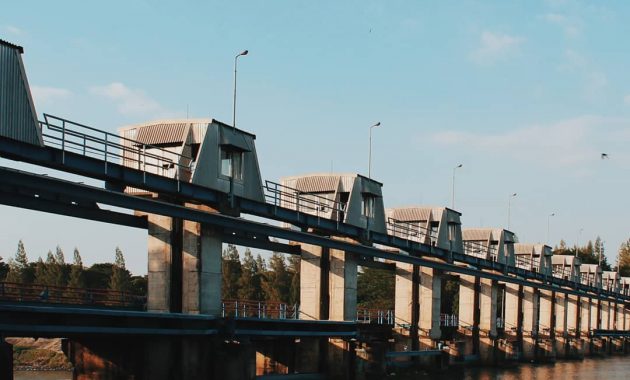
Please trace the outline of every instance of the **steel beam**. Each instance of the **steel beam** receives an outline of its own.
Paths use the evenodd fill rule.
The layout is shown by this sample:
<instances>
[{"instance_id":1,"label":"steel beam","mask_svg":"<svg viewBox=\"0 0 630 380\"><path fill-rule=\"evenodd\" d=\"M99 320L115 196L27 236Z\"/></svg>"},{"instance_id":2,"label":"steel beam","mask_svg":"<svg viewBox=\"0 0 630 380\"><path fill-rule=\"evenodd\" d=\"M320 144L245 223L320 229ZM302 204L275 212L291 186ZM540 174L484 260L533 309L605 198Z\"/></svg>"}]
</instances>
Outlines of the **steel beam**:
<instances>
[{"instance_id":1,"label":"steel beam","mask_svg":"<svg viewBox=\"0 0 630 380\"><path fill-rule=\"evenodd\" d=\"M354 244L309 233L282 228L266 224L215 213L209 213L151 199L142 198L49 177L36 175L6 168L0 168L0 184L38 188L44 188L70 196L129 209L141 211L209 224L227 230L239 230L245 233L268 236L352 252L364 256L402 262L485 278L528 286L534 285L526 278L539 279L538 273L523 271L523 278L508 276L509 268L502 264L489 262L490 268L504 269L500 271L483 271L481 267L459 266L447 263L399 253L393 253L364 245ZM580 286L576 290L562 287L567 285L567 281L555 278L549 278L549 283L536 284L537 288L570 294L581 295L587 290ZM593 288L591 298L610 299L628 303L630 297ZM414 243L407 246L413 247Z\"/></svg>"}]
</instances>

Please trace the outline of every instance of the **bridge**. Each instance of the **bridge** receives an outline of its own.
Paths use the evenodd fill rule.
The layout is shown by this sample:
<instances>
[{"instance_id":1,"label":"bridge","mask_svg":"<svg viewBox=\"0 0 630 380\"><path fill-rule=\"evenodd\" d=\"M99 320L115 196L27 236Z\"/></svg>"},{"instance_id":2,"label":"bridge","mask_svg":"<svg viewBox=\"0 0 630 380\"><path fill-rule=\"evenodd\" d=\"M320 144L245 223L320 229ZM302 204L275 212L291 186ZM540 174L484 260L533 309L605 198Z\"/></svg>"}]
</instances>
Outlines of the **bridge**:
<instances>
[{"instance_id":1,"label":"bridge","mask_svg":"<svg viewBox=\"0 0 630 380\"><path fill-rule=\"evenodd\" d=\"M46 113L38 120L21 57L23 48L0 40L0 157L103 181L104 187L94 186L0 166L0 204L147 230L148 288L146 300L109 293L97 303L99 292L57 301L36 296L0 296L0 330L3 336L61 337L77 378L136 378L145 379L201 378L248 379L274 374L292 378L356 378L382 375L387 366L434 365L471 361L489 364L510 361L545 361L627 351L630 328L630 280L594 265L582 265L577 257L553 255L549 245L519 243L514 232L499 228L462 228L459 212L445 207L417 206L385 209L381 183L358 174L314 174L285 177L279 181L262 181L255 145L256 136L213 119L189 119L152 122L124 128L117 135ZM221 252L224 242L300 256L300 305L277 307L277 313L267 314L265 305L243 300L227 301L221 299ZM395 310L366 312L357 309L357 268L370 267L393 271L396 283ZM442 310L442 288L447 279L459 283L457 315ZM2 378L12 378L11 347L4 341L0 358ZM130 214L102 209L100 204L130 210Z\"/></svg>"}]
</instances>

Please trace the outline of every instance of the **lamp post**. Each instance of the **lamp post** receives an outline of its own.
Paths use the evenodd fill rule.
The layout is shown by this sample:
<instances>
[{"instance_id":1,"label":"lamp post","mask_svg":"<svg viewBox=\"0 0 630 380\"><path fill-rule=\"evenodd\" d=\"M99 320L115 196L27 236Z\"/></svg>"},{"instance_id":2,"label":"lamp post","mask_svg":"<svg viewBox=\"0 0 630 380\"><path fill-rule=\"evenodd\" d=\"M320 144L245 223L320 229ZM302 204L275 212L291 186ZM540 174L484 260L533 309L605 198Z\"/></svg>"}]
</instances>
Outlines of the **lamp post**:
<instances>
[{"instance_id":1,"label":"lamp post","mask_svg":"<svg viewBox=\"0 0 630 380\"><path fill-rule=\"evenodd\" d=\"M517 193L513 193L509 196L508 201L508 216L507 225L507 229L510 230L510 218L511 204L511 200L512 198L517 196Z\"/></svg>"},{"instance_id":2,"label":"lamp post","mask_svg":"<svg viewBox=\"0 0 630 380\"><path fill-rule=\"evenodd\" d=\"M464 165L460 163L460 164L453 168L452 183L451 209L455 210L455 175L456 169L460 168Z\"/></svg>"},{"instance_id":3,"label":"lamp post","mask_svg":"<svg viewBox=\"0 0 630 380\"><path fill-rule=\"evenodd\" d=\"M237 83L237 65L238 59L240 56L244 56L248 54L248 50L245 50L235 56L234 63L234 76L233 97L233 126L234 130L236 127L236 123L235 119L236 115L236 105Z\"/></svg>"},{"instance_id":4,"label":"lamp post","mask_svg":"<svg viewBox=\"0 0 630 380\"><path fill-rule=\"evenodd\" d=\"M551 243L549 242L550 236L550 218L555 216L555 213L552 213L548 215L547 222L547 230L546 243Z\"/></svg>"},{"instance_id":5,"label":"lamp post","mask_svg":"<svg viewBox=\"0 0 630 380\"><path fill-rule=\"evenodd\" d=\"M369 144L368 173L368 178L371 178L371 166L372 148L372 129L376 127L378 127L381 125L380 121L369 127Z\"/></svg>"}]
</instances>

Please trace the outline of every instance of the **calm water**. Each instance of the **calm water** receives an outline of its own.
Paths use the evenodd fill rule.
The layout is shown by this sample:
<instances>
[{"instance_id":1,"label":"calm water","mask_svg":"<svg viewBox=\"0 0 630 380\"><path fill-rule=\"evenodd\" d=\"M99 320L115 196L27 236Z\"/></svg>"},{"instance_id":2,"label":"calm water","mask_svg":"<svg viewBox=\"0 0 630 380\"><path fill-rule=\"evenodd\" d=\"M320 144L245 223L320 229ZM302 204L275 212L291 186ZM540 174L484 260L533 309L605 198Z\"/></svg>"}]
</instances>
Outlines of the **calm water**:
<instances>
[{"instance_id":1,"label":"calm water","mask_svg":"<svg viewBox=\"0 0 630 380\"><path fill-rule=\"evenodd\" d=\"M475 380L512 380L525 379L548 380L594 380L598 379L613 380L623 380L630 379L630 357L621 356L598 359L586 359L582 361L560 361L555 364L537 365L523 364L515 368L509 369L479 368L471 368L459 370L451 370L441 373L423 374L391 377L392 379L409 380L450 380L454 379Z\"/></svg>"},{"instance_id":2,"label":"calm water","mask_svg":"<svg viewBox=\"0 0 630 380\"><path fill-rule=\"evenodd\" d=\"M600 359L586 359L582 361L561 361L553 365L534 365L524 364L512 369L471 368L460 370L451 370L439 373L389 377L390 379L411 380L450 380L454 379L475 380L513 380L524 379L547 380L595 380L599 379L606 380L625 380L630 378L630 357L619 356ZM15 371L15 380L71 380L70 372Z\"/></svg>"}]
</instances>

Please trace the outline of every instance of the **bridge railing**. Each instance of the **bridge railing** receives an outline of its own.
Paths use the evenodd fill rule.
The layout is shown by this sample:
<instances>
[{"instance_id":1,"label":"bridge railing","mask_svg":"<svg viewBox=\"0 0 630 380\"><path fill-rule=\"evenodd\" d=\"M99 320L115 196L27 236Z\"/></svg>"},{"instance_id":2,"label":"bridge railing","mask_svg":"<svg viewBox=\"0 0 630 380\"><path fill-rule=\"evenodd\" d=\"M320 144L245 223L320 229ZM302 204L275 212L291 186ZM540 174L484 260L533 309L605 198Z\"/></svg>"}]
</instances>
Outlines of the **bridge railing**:
<instances>
[{"instance_id":1,"label":"bridge railing","mask_svg":"<svg viewBox=\"0 0 630 380\"><path fill-rule=\"evenodd\" d=\"M317 193L308 193L271 181L265 180L264 190L266 202L275 206L286 208L301 212L336 221L342 221L345 208L345 203L337 201Z\"/></svg>"},{"instance_id":2,"label":"bridge railing","mask_svg":"<svg viewBox=\"0 0 630 380\"><path fill-rule=\"evenodd\" d=\"M409 240L424 243L428 235L431 243L437 242L437 232L431 230L421 226L419 222L402 221L389 217L387 219L387 233L390 235L395 236Z\"/></svg>"},{"instance_id":3,"label":"bridge railing","mask_svg":"<svg viewBox=\"0 0 630 380\"><path fill-rule=\"evenodd\" d=\"M394 325L395 316L393 310L367 309L362 308L357 310L357 314L356 321L360 323L370 323L384 325Z\"/></svg>"},{"instance_id":4,"label":"bridge railing","mask_svg":"<svg viewBox=\"0 0 630 380\"><path fill-rule=\"evenodd\" d=\"M440 326L443 327L459 327L459 319L458 315L441 314L440 317Z\"/></svg>"},{"instance_id":5,"label":"bridge railing","mask_svg":"<svg viewBox=\"0 0 630 380\"><path fill-rule=\"evenodd\" d=\"M477 257L484 259L489 259L497 262L497 251L496 246L485 244L479 241L463 241L464 249L464 253L467 255Z\"/></svg>"},{"instance_id":6,"label":"bridge railing","mask_svg":"<svg viewBox=\"0 0 630 380\"><path fill-rule=\"evenodd\" d=\"M192 162L192 158L167 149L143 143L56 116L44 114L44 121L39 122L42 129L42 134L46 145L61 149L63 155L62 159L65 163L65 152L71 152L105 161L104 169L107 173L107 163L119 164L137 169L142 171L178 179L190 174Z\"/></svg>"},{"instance_id":7,"label":"bridge railing","mask_svg":"<svg viewBox=\"0 0 630 380\"><path fill-rule=\"evenodd\" d=\"M224 300L222 303L222 317L245 318L276 319L298 319L299 315L299 308L297 304L289 304L280 302L264 301L240 300Z\"/></svg>"},{"instance_id":8,"label":"bridge railing","mask_svg":"<svg viewBox=\"0 0 630 380\"><path fill-rule=\"evenodd\" d=\"M130 293L105 289L74 288L70 287L42 285L38 284L24 284L8 282L0 282L0 301L32 302L77 305L85 305L109 307L120 307L138 309L145 309L146 297Z\"/></svg>"}]
</instances>

